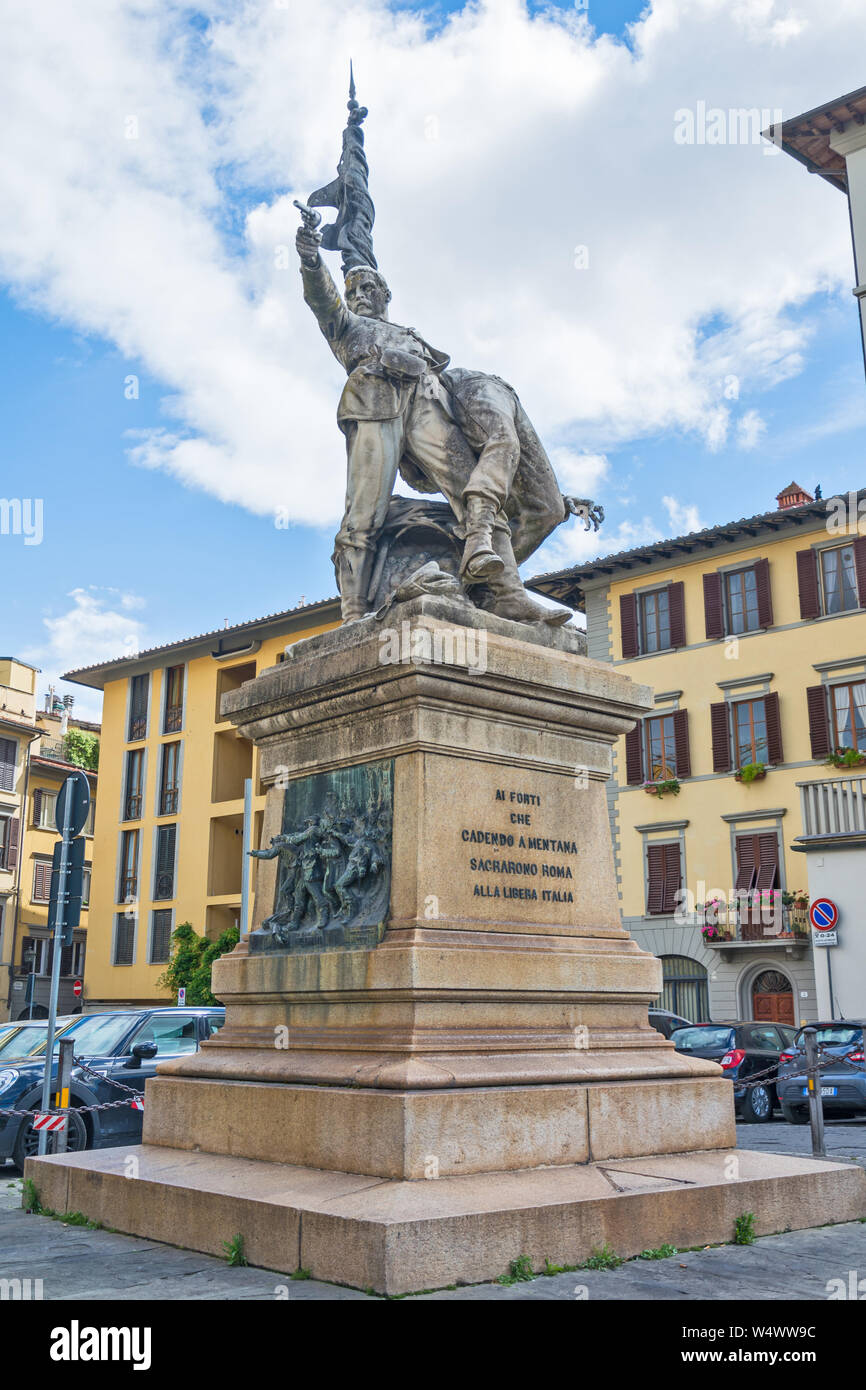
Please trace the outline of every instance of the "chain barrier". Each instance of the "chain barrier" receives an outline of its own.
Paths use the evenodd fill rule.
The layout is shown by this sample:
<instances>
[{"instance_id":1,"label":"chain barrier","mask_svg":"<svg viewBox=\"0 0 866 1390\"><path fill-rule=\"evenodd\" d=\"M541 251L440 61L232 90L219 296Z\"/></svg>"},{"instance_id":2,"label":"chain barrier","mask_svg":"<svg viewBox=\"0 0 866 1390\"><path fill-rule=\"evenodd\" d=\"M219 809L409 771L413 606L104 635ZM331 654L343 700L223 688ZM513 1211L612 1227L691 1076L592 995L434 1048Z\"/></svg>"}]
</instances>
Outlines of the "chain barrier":
<instances>
[{"instance_id":1,"label":"chain barrier","mask_svg":"<svg viewBox=\"0 0 866 1390\"><path fill-rule=\"evenodd\" d=\"M130 1106L143 1109L144 1101L143 1093L91 1068L84 1063L76 1059L73 1066L77 1071L113 1086L128 1094L132 1098L80 1106L76 1105L67 1107L79 1114L120 1108ZM0 1118L11 1117L32 1118L41 1111L37 1109L19 1110L3 1106L0 1100Z\"/></svg>"},{"instance_id":2,"label":"chain barrier","mask_svg":"<svg viewBox=\"0 0 866 1390\"><path fill-rule=\"evenodd\" d=\"M758 1073L747 1081L738 1081L737 1085L747 1089L755 1086L764 1084L765 1079L780 1079L782 1075L782 1065L788 1068L784 1075L797 1075L799 1071L806 1071L805 1058L801 1067L795 1062L783 1064L779 1062L765 1071ZM815 1070L821 1070L836 1065L840 1065L846 1062L849 1054L832 1054L824 1047L819 1045L819 1058Z\"/></svg>"}]
</instances>

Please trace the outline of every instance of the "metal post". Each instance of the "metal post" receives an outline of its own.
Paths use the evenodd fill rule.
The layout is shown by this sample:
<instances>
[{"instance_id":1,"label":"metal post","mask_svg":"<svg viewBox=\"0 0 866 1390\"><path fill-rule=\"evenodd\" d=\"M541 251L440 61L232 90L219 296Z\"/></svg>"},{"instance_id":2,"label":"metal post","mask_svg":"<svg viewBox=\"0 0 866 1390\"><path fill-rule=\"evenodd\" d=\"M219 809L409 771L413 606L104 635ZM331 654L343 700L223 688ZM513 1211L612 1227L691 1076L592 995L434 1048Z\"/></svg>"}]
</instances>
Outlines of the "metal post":
<instances>
[{"instance_id":1,"label":"metal post","mask_svg":"<svg viewBox=\"0 0 866 1390\"><path fill-rule=\"evenodd\" d=\"M240 938L242 939L247 935L249 928L250 851L251 847L252 825L252 779L247 778L244 784L244 809L242 859L241 907L240 918Z\"/></svg>"},{"instance_id":2,"label":"metal post","mask_svg":"<svg viewBox=\"0 0 866 1390\"><path fill-rule=\"evenodd\" d=\"M46 1060L43 1081L41 1107L43 1114L49 1110L53 1053L59 985L63 929L66 915L67 875L71 837L72 795L65 795L63 810L63 824L61 830L61 855L60 859L57 909L53 942L53 954L46 1047ZM38 1155L46 1155L48 1135L43 1128L38 1134Z\"/></svg>"},{"instance_id":3,"label":"metal post","mask_svg":"<svg viewBox=\"0 0 866 1390\"><path fill-rule=\"evenodd\" d=\"M54 1099L54 1109L66 1111L67 1125L56 1135L55 1153L63 1153L67 1150L69 1115L69 1098L71 1075L74 1057L74 1042L72 1038L61 1038L59 1045L59 1061L57 1087Z\"/></svg>"},{"instance_id":4,"label":"metal post","mask_svg":"<svg viewBox=\"0 0 866 1390\"><path fill-rule=\"evenodd\" d=\"M818 1058L816 1029L808 1026L804 1031L804 1037L806 1057L808 1095L813 1157L826 1157L824 1137L823 1108L820 1091L820 1073L817 1066Z\"/></svg>"}]
</instances>

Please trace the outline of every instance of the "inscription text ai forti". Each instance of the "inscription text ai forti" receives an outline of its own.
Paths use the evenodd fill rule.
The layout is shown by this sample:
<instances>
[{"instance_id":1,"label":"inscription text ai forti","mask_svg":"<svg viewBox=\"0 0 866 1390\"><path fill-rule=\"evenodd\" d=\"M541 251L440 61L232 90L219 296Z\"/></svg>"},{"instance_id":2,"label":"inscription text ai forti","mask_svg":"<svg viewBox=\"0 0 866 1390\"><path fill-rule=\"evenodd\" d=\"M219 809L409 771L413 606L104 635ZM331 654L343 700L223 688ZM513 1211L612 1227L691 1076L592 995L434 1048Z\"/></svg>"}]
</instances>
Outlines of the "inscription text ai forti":
<instances>
[{"instance_id":1,"label":"inscription text ai forti","mask_svg":"<svg viewBox=\"0 0 866 1390\"><path fill-rule=\"evenodd\" d=\"M518 858L504 857L500 855L472 854L468 862L470 873L475 876L472 893L477 897L531 900L568 903L575 901L571 885L575 876L567 857L579 854L575 840L539 835L532 819L542 804L542 798L537 794L508 789L497 789L494 797L498 810L504 802L508 810L508 822L515 829L503 831L481 827L461 828L460 837L465 844L502 850L517 850ZM520 857L520 851L555 856L538 860Z\"/></svg>"}]
</instances>

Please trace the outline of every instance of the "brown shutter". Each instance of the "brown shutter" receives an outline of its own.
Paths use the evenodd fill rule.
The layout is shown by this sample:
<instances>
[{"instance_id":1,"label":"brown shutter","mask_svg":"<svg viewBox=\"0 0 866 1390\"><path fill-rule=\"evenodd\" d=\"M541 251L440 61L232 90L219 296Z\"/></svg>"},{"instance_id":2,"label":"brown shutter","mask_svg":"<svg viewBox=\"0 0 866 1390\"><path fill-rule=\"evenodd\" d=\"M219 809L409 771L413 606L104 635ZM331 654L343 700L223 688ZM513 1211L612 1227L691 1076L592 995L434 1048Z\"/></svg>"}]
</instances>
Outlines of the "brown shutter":
<instances>
[{"instance_id":1,"label":"brown shutter","mask_svg":"<svg viewBox=\"0 0 866 1390\"><path fill-rule=\"evenodd\" d=\"M812 758L826 758L831 750L831 743L826 688L820 684L806 689Z\"/></svg>"},{"instance_id":2,"label":"brown shutter","mask_svg":"<svg viewBox=\"0 0 866 1390\"><path fill-rule=\"evenodd\" d=\"M41 819L43 792L41 789L35 789L33 795L33 821L34 825L38 825Z\"/></svg>"},{"instance_id":3,"label":"brown shutter","mask_svg":"<svg viewBox=\"0 0 866 1390\"><path fill-rule=\"evenodd\" d=\"M663 911L667 913L674 913L677 903L677 895L681 887L681 860L680 847L678 843L664 845L664 888Z\"/></svg>"},{"instance_id":4,"label":"brown shutter","mask_svg":"<svg viewBox=\"0 0 866 1390\"><path fill-rule=\"evenodd\" d=\"M671 647L676 648L686 646L684 604L684 584L681 580L670 585L668 589L670 623Z\"/></svg>"},{"instance_id":5,"label":"brown shutter","mask_svg":"<svg viewBox=\"0 0 866 1390\"><path fill-rule=\"evenodd\" d=\"M644 780L643 775L642 743L644 728L643 722L638 722L635 728L625 735L626 782L630 785L640 784Z\"/></svg>"},{"instance_id":6,"label":"brown shutter","mask_svg":"<svg viewBox=\"0 0 866 1390\"><path fill-rule=\"evenodd\" d=\"M622 655L624 659L635 658L638 654L637 603L635 595L631 594L620 595L620 616Z\"/></svg>"},{"instance_id":7,"label":"brown shutter","mask_svg":"<svg viewBox=\"0 0 866 1390\"><path fill-rule=\"evenodd\" d=\"M765 697L765 714L767 733L769 762L774 765L778 765L784 762L780 715L779 696L777 692L772 692Z\"/></svg>"},{"instance_id":8,"label":"brown shutter","mask_svg":"<svg viewBox=\"0 0 866 1390\"><path fill-rule=\"evenodd\" d=\"M820 606L817 567L817 558L813 550L809 549L797 552L796 556L800 607L800 615L802 619L810 619L820 617Z\"/></svg>"},{"instance_id":9,"label":"brown shutter","mask_svg":"<svg viewBox=\"0 0 866 1390\"><path fill-rule=\"evenodd\" d=\"M705 619L705 629L707 639L716 639L724 636L724 625L722 595L722 578L718 572L703 574L703 584Z\"/></svg>"},{"instance_id":10,"label":"brown shutter","mask_svg":"<svg viewBox=\"0 0 866 1390\"><path fill-rule=\"evenodd\" d=\"M758 614L758 620L760 628L769 628L773 626L773 611L770 581L770 568L768 559L762 558L757 561L754 567L756 583Z\"/></svg>"},{"instance_id":11,"label":"brown shutter","mask_svg":"<svg viewBox=\"0 0 866 1390\"><path fill-rule=\"evenodd\" d=\"M710 705L713 769L716 772L730 771L732 760L728 710L726 701Z\"/></svg>"},{"instance_id":12,"label":"brown shutter","mask_svg":"<svg viewBox=\"0 0 866 1390\"><path fill-rule=\"evenodd\" d=\"M20 822L18 818L11 818L8 822L6 863L5 867L9 872L17 868L20 834Z\"/></svg>"},{"instance_id":13,"label":"brown shutter","mask_svg":"<svg viewBox=\"0 0 866 1390\"><path fill-rule=\"evenodd\" d=\"M751 835L737 837L735 845L737 864L737 873L735 888L739 893L752 890L757 873L757 867L758 837Z\"/></svg>"},{"instance_id":14,"label":"brown shutter","mask_svg":"<svg viewBox=\"0 0 866 1390\"><path fill-rule=\"evenodd\" d=\"M665 846L652 844L647 847L647 872L648 876L647 899L647 914L660 914L664 909L665 885Z\"/></svg>"},{"instance_id":15,"label":"brown shutter","mask_svg":"<svg viewBox=\"0 0 866 1390\"><path fill-rule=\"evenodd\" d=\"M769 890L777 886L779 858L778 849L778 838L776 834L771 832L757 835L758 865L755 886L756 890Z\"/></svg>"},{"instance_id":16,"label":"brown shutter","mask_svg":"<svg viewBox=\"0 0 866 1390\"><path fill-rule=\"evenodd\" d=\"M858 535L853 544L856 576L857 580L859 604L860 608L866 608L866 537Z\"/></svg>"},{"instance_id":17,"label":"brown shutter","mask_svg":"<svg viewBox=\"0 0 866 1390\"><path fill-rule=\"evenodd\" d=\"M686 710L675 710L673 714L676 773L677 778L691 777L690 752L688 714Z\"/></svg>"}]
</instances>

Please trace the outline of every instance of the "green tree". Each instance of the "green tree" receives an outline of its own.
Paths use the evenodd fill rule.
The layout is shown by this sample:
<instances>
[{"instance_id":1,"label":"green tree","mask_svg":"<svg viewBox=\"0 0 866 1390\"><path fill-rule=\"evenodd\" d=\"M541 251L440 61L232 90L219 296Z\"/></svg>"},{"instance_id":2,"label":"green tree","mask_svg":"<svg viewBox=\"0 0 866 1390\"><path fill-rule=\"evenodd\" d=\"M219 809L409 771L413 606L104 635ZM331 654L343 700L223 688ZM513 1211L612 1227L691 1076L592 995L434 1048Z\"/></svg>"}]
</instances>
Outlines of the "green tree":
<instances>
[{"instance_id":1,"label":"green tree","mask_svg":"<svg viewBox=\"0 0 866 1390\"><path fill-rule=\"evenodd\" d=\"M64 740L64 750L67 761L77 766L90 771L97 771L99 759L99 739L95 734L74 728L69 728Z\"/></svg>"},{"instance_id":2,"label":"green tree","mask_svg":"<svg viewBox=\"0 0 866 1390\"><path fill-rule=\"evenodd\" d=\"M157 987L167 989L175 996L179 988L186 988L186 1004L197 1005L211 1005L219 1002L212 993L211 984L212 965L217 958L231 951L239 941L238 927L232 927L223 932L216 941L210 941L196 932L191 923L185 922L178 925L172 934L172 953L169 963L157 982Z\"/></svg>"}]
</instances>

